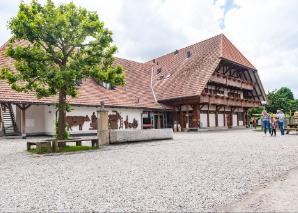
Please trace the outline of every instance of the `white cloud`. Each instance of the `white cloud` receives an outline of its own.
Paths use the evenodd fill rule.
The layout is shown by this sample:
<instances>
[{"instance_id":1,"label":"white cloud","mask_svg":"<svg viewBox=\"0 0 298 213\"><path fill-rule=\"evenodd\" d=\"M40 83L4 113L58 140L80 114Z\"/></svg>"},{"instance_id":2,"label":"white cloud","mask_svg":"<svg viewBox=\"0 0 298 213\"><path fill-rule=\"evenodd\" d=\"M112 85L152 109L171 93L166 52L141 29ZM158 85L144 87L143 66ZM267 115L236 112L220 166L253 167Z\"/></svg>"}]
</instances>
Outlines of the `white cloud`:
<instances>
[{"instance_id":1,"label":"white cloud","mask_svg":"<svg viewBox=\"0 0 298 213\"><path fill-rule=\"evenodd\" d=\"M291 87L298 96L297 72L298 62L298 30L296 26L298 2L297 0L234 0L234 4L238 7L225 8L226 0L147 0L72 0L77 4L93 11L97 11L100 17L114 33L114 40L119 49L118 56L139 61L145 61L217 34L223 31L227 36L258 69L266 91L285 86ZM10 17L14 16L17 12L19 0L4 1L0 0L0 22L1 26L0 43L4 43L9 37L9 32L5 26ZM71 0L55 0L56 3L68 2ZM221 22L224 18L225 29L221 30Z\"/></svg>"},{"instance_id":2,"label":"white cloud","mask_svg":"<svg viewBox=\"0 0 298 213\"><path fill-rule=\"evenodd\" d=\"M298 54L298 28L296 27L298 18L297 7L298 9L298 1L294 0L274 0L276 1L268 0L236 0L235 3L240 7L227 12L225 19L225 27L224 32L232 41L247 57L257 68L266 90L272 90L283 86L287 86L293 90L297 98L298 92L298 62L297 58Z\"/></svg>"}]
</instances>

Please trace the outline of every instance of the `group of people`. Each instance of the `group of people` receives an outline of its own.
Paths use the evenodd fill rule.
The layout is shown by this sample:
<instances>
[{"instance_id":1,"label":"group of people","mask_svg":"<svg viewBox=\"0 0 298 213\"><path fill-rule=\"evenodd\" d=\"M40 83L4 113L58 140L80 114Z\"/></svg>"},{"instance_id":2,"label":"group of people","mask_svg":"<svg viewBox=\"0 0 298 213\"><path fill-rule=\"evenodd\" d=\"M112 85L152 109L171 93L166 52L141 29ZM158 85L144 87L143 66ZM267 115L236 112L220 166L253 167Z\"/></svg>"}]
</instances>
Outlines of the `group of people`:
<instances>
[{"instance_id":1,"label":"group of people","mask_svg":"<svg viewBox=\"0 0 298 213\"><path fill-rule=\"evenodd\" d=\"M268 112L264 110L262 113L263 127L265 136L267 135L267 131L272 136L276 136L276 131L277 127L278 127L281 133L281 135L284 135L284 123L285 115L282 110L277 110L277 111L276 115L271 116Z\"/></svg>"}]
</instances>

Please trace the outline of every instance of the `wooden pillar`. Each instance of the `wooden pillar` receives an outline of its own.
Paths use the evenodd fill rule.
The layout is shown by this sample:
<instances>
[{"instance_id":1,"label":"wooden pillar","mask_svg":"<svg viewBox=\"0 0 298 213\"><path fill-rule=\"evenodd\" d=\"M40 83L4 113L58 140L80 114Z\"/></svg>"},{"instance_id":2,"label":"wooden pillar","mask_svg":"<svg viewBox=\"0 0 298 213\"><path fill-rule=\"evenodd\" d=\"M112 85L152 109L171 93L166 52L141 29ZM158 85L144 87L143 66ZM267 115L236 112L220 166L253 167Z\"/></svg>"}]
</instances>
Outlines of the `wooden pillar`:
<instances>
[{"instance_id":1,"label":"wooden pillar","mask_svg":"<svg viewBox=\"0 0 298 213\"><path fill-rule=\"evenodd\" d=\"M28 104L16 104L16 105L21 111L21 129L20 127L21 134L23 139L26 139L26 110L32 105Z\"/></svg>"},{"instance_id":2,"label":"wooden pillar","mask_svg":"<svg viewBox=\"0 0 298 213\"><path fill-rule=\"evenodd\" d=\"M247 110L243 108L243 124L244 126L248 126L247 119Z\"/></svg>"},{"instance_id":3,"label":"wooden pillar","mask_svg":"<svg viewBox=\"0 0 298 213\"><path fill-rule=\"evenodd\" d=\"M225 105L224 108L223 114L224 122L224 126L226 126L226 118Z\"/></svg>"},{"instance_id":4,"label":"wooden pillar","mask_svg":"<svg viewBox=\"0 0 298 213\"><path fill-rule=\"evenodd\" d=\"M239 110L237 113L237 126L239 126Z\"/></svg>"},{"instance_id":5,"label":"wooden pillar","mask_svg":"<svg viewBox=\"0 0 298 213\"><path fill-rule=\"evenodd\" d=\"M21 130L22 138L25 139L26 139L26 118L25 120L26 114L26 109L21 109Z\"/></svg>"},{"instance_id":6,"label":"wooden pillar","mask_svg":"<svg viewBox=\"0 0 298 213\"><path fill-rule=\"evenodd\" d=\"M181 105L180 110L180 120L181 132L183 130L184 122L183 114L182 107Z\"/></svg>"},{"instance_id":7,"label":"wooden pillar","mask_svg":"<svg viewBox=\"0 0 298 213\"><path fill-rule=\"evenodd\" d=\"M211 105L208 104L207 118L207 127L210 127L210 120L209 116L210 112L209 111L209 106Z\"/></svg>"},{"instance_id":8,"label":"wooden pillar","mask_svg":"<svg viewBox=\"0 0 298 213\"><path fill-rule=\"evenodd\" d=\"M215 116L215 126L218 127L218 119L219 109L220 109L217 105L216 107Z\"/></svg>"},{"instance_id":9,"label":"wooden pillar","mask_svg":"<svg viewBox=\"0 0 298 213\"><path fill-rule=\"evenodd\" d=\"M189 113L189 107L187 104L186 109L186 128L189 128L190 126Z\"/></svg>"},{"instance_id":10,"label":"wooden pillar","mask_svg":"<svg viewBox=\"0 0 298 213\"><path fill-rule=\"evenodd\" d=\"M193 105L193 111L192 126L194 128L198 128L199 126L199 116L198 105Z\"/></svg>"}]
</instances>

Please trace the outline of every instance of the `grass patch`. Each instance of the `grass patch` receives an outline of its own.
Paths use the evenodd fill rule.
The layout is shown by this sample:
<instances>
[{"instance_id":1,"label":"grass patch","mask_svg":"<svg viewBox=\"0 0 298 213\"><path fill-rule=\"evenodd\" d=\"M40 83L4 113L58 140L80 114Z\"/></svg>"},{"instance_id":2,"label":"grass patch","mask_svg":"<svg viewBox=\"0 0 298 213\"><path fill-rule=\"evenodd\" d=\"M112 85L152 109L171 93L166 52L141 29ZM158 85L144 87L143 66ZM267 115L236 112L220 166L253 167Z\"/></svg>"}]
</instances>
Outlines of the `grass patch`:
<instances>
[{"instance_id":1,"label":"grass patch","mask_svg":"<svg viewBox=\"0 0 298 213\"><path fill-rule=\"evenodd\" d=\"M56 153L70 152L83 151L92 150L96 149L96 147L86 146L67 146L63 147L59 147L59 149ZM34 148L28 151L31 153L36 154L43 154L48 153L48 148L46 147L42 147L41 150L42 151L38 153L36 149L37 148Z\"/></svg>"}]
</instances>

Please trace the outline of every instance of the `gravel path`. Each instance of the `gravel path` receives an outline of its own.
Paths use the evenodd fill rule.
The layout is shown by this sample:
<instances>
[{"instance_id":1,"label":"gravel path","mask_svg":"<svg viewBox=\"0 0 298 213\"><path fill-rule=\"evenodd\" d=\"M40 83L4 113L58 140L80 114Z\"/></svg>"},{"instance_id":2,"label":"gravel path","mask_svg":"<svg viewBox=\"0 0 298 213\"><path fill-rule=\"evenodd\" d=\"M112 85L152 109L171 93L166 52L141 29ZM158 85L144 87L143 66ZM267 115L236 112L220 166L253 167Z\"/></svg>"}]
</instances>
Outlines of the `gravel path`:
<instances>
[{"instance_id":1,"label":"gravel path","mask_svg":"<svg viewBox=\"0 0 298 213\"><path fill-rule=\"evenodd\" d=\"M290 212L297 212L298 210L298 169L294 169L296 170L292 170L286 178L282 178L274 182L268 187L259 189L254 192L246 199L231 206L227 211L230 212Z\"/></svg>"},{"instance_id":2,"label":"gravel path","mask_svg":"<svg viewBox=\"0 0 298 213\"><path fill-rule=\"evenodd\" d=\"M268 185L272 181L286 176L287 172L291 169L298 166L298 136L291 135L283 137L263 137L261 133L248 130L231 131L204 133L177 133L174 140L109 146L97 151L69 154L37 157L27 153L25 149L25 141L19 140L0 140L0 210L6 211L145 211L222 211L235 202L245 198L254 190Z\"/></svg>"}]
</instances>

